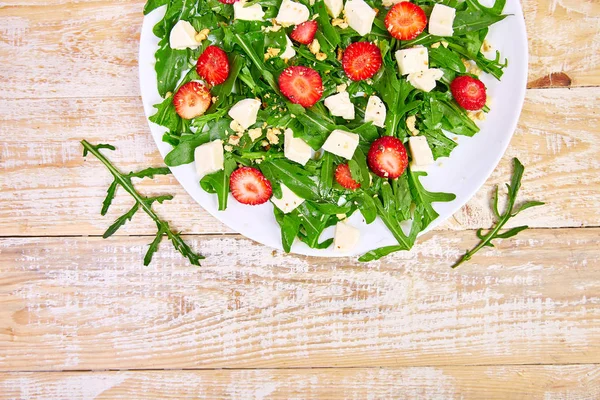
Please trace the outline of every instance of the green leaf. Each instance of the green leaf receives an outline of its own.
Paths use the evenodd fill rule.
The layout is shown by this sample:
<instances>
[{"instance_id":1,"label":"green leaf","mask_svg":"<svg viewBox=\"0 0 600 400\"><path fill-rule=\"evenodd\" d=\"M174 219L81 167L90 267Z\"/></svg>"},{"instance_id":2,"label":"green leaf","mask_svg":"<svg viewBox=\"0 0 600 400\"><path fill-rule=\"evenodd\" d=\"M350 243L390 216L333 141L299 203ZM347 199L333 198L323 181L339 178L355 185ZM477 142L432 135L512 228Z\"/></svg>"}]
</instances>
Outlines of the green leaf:
<instances>
[{"instance_id":1,"label":"green leaf","mask_svg":"<svg viewBox=\"0 0 600 400\"><path fill-rule=\"evenodd\" d=\"M208 131L186 137L183 137L179 144L174 149L169 152L165 158L165 163L171 167L187 164L194 161L194 154L196 147L217 139L224 139L228 136L229 120L224 119L219 119L206 125L209 127Z\"/></svg>"},{"instance_id":2,"label":"green leaf","mask_svg":"<svg viewBox=\"0 0 600 400\"><path fill-rule=\"evenodd\" d=\"M280 210L276 207L274 207L274 211L276 220L280 226L281 230L282 246L285 252L289 253L296 237L298 235L300 227L300 220L297 215L293 214L285 214Z\"/></svg>"},{"instance_id":3,"label":"green leaf","mask_svg":"<svg viewBox=\"0 0 600 400\"><path fill-rule=\"evenodd\" d=\"M162 6L167 4L170 0L148 0L144 7L143 12L144 16L148 14L155 9Z\"/></svg>"},{"instance_id":4,"label":"green leaf","mask_svg":"<svg viewBox=\"0 0 600 400\"><path fill-rule=\"evenodd\" d=\"M504 239L512 237L516 235L520 232L526 229L528 229L528 226L519 226L514 228L513 228L503 233L499 233L495 235L495 238Z\"/></svg>"},{"instance_id":5,"label":"green leaf","mask_svg":"<svg viewBox=\"0 0 600 400\"><path fill-rule=\"evenodd\" d=\"M306 170L299 166L281 159L262 162L260 165L260 169L269 180L281 182L296 194L301 197L308 200L316 200L320 199L319 189L317 183L310 178L310 174Z\"/></svg>"},{"instance_id":6,"label":"green leaf","mask_svg":"<svg viewBox=\"0 0 600 400\"><path fill-rule=\"evenodd\" d=\"M358 203L358 208L365 220L366 224L371 224L376 219L377 215L377 209L376 204L374 199L371 195L364 191L359 194L358 200L359 204Z\"/></svg>"},{"instance_id":7,"label":"green leaf","mask_svg":"<svg viewBox=\"0 0 600 400\"><path fill-rule=\"evenodd\" d=\"M454 35L458 36L468 33L466 32L476 31L487 28L492 25L504 19L508 15L498 15L485 12L468 10L469 11L461 11L457 12L453 23Z\"/></svg>"},{"instance_id":8,"label":"green leaf","mask_svg":"<svg viewBox=\"0 0 600 400\"><path fill-rule=\"evenodd\" d=\"M334 157L331 153L325 152L324 153L321 160L321 166L319 184L319 192L322 197L328 197L333 185L334 170L333 157Z\"/></svg>"},{"instance_id":9,"label":"green leaf","mask_svg":"<svg viewBox=\"0 0 600 400\"><path fill-rule=\"evenodd\" d=\"M544 202L536 201L528 201L521 205L515 210L512 211L511 216L515 216L520 213L520 212L529 208L535 207L538 206L545 205L545 203Z\"/></svg>"},{"instance_id":10,"label":"green leaf","mask_svg":"<svg viewBox=\"0 0 600 400\"><path fill-rule=\"evenodd\" d=\"M165 99L160 103L153 106L158 110L155 114L149 117L149 120L152 122L165 127L171 131L175 131L176 132L180 130L181 122L181 117L179 117L175 110L172 97L170 97Z\"/></svg>"},{"instance_id":11,"label":"green leaf","mask_svg":"<svg viewBox=\"0 0 600 400\"><path fill-rule=\"evenodd\" d=\"M424 172L418 171L419 172L413 171L409 168L408 175L412 196L417 206L421 205L423 208L423 220L422 218L423 229L425 229L430 223L436 219L439 215L432 207L432 203L437 202L446 202L453 201L456 197L453 193L430 192L425 189L420 182L419 177L428 175Z\"/></svg>"},{"instance_id":12,"label":"green leaf","mask_svg":"<svg viewBox=\"0 0 600 400\"><path fill-rule=\"evenodd\" d=\"M387 246L375 249L370 251L359 257L359 262L368 262L378 260L383 257L395 252L407 250L404 246L400 245L393 245L391 246Z\"/></svg>"},{"instance_id":13,"label":"green leaf","mask_svg":"<svg viewBox=\"0 0 600 400\"><path fill-rule=\"evenodd\" d=\"M130 221L139 208L139 203L136 203L131 209L121 216L104 232L103 237L105 239L111 236L122 226L128 221Z\"/></svg>"},{"instance_id":14,"label":"green leaf","mask_svg":"<svg viewBox=\"0 0 600 400\"><path fill-rule=\"evenodd\" d=\"M237 165L234 159L230 157L226 157L224 161L224 169L205 176L200 180L200 184L203 189L209 193L216 193L218 198L218 210L222 211L226 209L229 192L229 182L231 174L237 167Z\"/></svg>"},{"instance_id":15,"label":"green leaf","mask_svg":"<svg viewBox=\"0 0 600 400\"><path fill-rule=\"evenodd\" d=\"M133 177L138 178L154 178L154 176L159 175L167 175L171 173L171 170L167 167L152 167L136 172L132 172L128 174L128 177L133 178Z\"/></svg>"},{"instance_id":16,"label":"green leaf","mask_svg":"<svg viewBox=\"0 0 600 400\"><path fill-rule=\"evenodd\" d=\"M150 265L153 256L157 251L160 243L164 234L164 232L160 229L159 229L156 235L154 240L151 242L147 251L144 258L144 266L146 266Z\"/></svg>"},{"instance_id":17,"label":"green leaf","mask_svg":"<svg viewBox=\"0 0 600 400\"><path fill-rule=\"evenodd\" d=\"M110 206L111 205L116 193L116 190L118 186L118 183L115 179L111 184L107 190L107 194L105 200L104 198L103 205L101 210L101 214L103 217L107 213Z\"/></svg>"}]
</instances>

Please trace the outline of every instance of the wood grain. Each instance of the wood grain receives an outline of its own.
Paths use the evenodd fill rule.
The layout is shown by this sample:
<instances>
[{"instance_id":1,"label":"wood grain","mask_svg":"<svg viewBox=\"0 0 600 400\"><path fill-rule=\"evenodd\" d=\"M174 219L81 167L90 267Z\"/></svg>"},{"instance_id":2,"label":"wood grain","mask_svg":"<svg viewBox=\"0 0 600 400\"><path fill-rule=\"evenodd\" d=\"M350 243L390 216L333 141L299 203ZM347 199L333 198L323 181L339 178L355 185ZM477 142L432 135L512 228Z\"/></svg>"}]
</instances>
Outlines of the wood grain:
<instances>
[{"instance_id":1,"label":"wood grain","mask_svg":"<svg viewBox=\"0 0 600 400\"><path fill-rule=\"evenodd\" d=\"M286 255L237 236L187 237L191 245L207 257L201 268L191 267L164 242L151 267L142 267L141 259L151 238L16 238L0 240L0 265L4 266L0 281L0 371L21 370L25 371L89 369L178 368L346 367L512 364L600 363L600 229L532 229L476 256L472 262L455 271L448 268L462 251L476 242L474 232L444 232L426 235L411 253L399 253L381 261L364 265L351 258L334 259Z\"/></svg>"},{"instance_id":2,"label":"wood grain","mask_svg":"<svg viewBox=\"0 0 600 400\"><path fill-rule=\"evenodd\" d=\"M49 104L44 100L0 100L3 118L0 122L0 131L7 132L0 147L0 235L100 235L115 217L132 206L127 194L120 194L109 217L101 218L98 213L111 177L95 158L82 159L80 142L83 137L92 142L109 142L117 146L118 150L109 154L114 163L125 171L151 165L161 165L162 160L147 129L139 98L115 98L106 100L74 99L57 99ZM496 184L503 185L510 177L511 158L517 156L527 167L521 199L538 199L548 203L544 208L529 210L510 223L542 227L600 226L600 176L597 172L600 167L600 117L596 106L600 101L600 92L592 87L570 90L529 90L518 129L509 149L499 167L474 198L439 229L474 229L491 224L493 220L489 204L490 192ZM192 200L171 176L141 185L148 193L173 193L176 199L156 208L185 233L227 233L232 231L211 216ZM154 234L155 228L148 217L142 216L134 219L119 234Z\"/></svg>"},{"instance_id":3,"label":"wood grain","mask_svg":"<svg viewBox=\"0 0 600 400\"><path fill-rule=\"evenodd\" d=\"M89 1L67 2L63 0L31 1L6 1L0 9L0 64L4 65L0 72L0 80L12 83L2 89L1 98L30 98L81 97L103 97L132 96L138 94L137 52L142 19L141 11L145 1ZM538 81L552 73L562 72L569 77L572 86L600 85L600 41L599 37L600 7L595 0L526 0L523 4L530 47L530 81Z\"/></svg>"},{"instance_id":4,"label":"wood grain","mask_svg":"<svg viewBox=\"0 0 600 400\"><path fill-rule=\"evenodd\" d=\"M565 366L481 366L459 367L414 367L391 369L323 369L267 370L149 371L44 373L6 373L0 375L0 399L89 400L116 399L139 400L160 399L206 399L213 400L237 398L242 399L356 399L479 399L576 400L597 399L600 395L600 367L596 365L569 365Z\"/></svg>"}]
</instances>

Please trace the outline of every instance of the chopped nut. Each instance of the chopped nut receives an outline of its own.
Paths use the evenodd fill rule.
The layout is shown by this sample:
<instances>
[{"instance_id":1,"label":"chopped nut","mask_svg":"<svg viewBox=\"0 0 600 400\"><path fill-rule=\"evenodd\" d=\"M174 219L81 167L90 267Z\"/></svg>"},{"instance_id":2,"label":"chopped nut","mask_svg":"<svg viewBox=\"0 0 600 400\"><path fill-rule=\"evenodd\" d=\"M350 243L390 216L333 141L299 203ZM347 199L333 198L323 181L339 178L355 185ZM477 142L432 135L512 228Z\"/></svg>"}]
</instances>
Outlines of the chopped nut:
<instances>
[{"instance_id":1,"label":"chopped nut","mask_svg":"<svg viewBox=\"0 0 600 400\"><path fill-rule=\"evenodd\" d=\"M493 103L492 98L488 95L487 94L486 101L485 105L489 108L491 108Z\"/></svg>"},{"instance_id":2,"label":"chopped nut","mask_svg":"<svg viewBox=\"0 0 600 400\"><path fill-rule=\"evenodd\" d=\"M336 90L338 93L345 92L347 88L347 84L344 83L336 86Z\"/></svg>"},{"instance_id":3,"label":"chopped nut","mask_svg":"<svg viewBox=\"0 0 600 400\"><path fill-rule=\"evenodd\" d=\"M238 121L234 120L232 120L232 121L230 124L230 129L239 134L243 134L244 130L245 130Z\"/></svg>"},{"instance_id":4,"label":"chopped nut","mask_svg":"<svg viewBox=\"0 0 600 400\"><path fill-rule=\"evenodd\" d=\"M278 144L279 142L279 135L281 135L281 131L277 128L269 128L266 135L267 139L270 144Z\"/></svg>"},{"instance_id":5,"label":"chopped nut","mask_svg":"<svg viewBox=\"0 0 600 400\"><path fill-rule=\"evenodd\" d=\"M481 48L481 52L483 53L490 52L492 49L492 47L490 43L485 39L482 44Z\"/></svg>"},{"instance_id":6,"label":"chopped nut","mask_svg":"<svg viewBox=\"0 0 600 400\"><path fill-rule=\"evenodd\" d=\"M346 214L336 214L336 216L339 220L343 220L346 219L347 215L346 217Z\"/></svg>"},{"instance_id":7,"label":"chopped nut","mask_svg":"<svg viewBox=\"0 0 600 400\"><path fill-rule=\"evenodd\" d=\"M249 132L247 132L252 142L256 141L261 135L262 137L262 130L259 126L259 128L254 128L247 131Z\"/></svg>"},{"instance_id":8,"label":"chopped nut","mask_svg":"<svg viewBox=\"0 0 600 400\"><path fill-rule=\"evenodd\" d=\"M449 43L445 41L441 41L442 46L445 46L443 47L448 48L449 44Z\"/></svg>"},{"instance_id":9,"label":"chopped nut","mask_svg":"<svg viewBox=\"0 0 600 400\"><path fill-rule=\"evenodd\" d=\"M224 148L225 151L230 152L234 149L233 148L231 145L225 145Z\"/></svg>"},{"instance_id":10,"label":"chopped nut","mask_svg":"<svg viewBox=\"0 0 600 400\"><path fill-rule=\"evenodd\" d=\"M281 50L279 48L275 48L269 47L264 55L264 60L266 61L271 58L274 57L275 57L279 54Z\"/></svg>"},{"instance_id":11,"label":"chopped nut","mask_svg":"<svg viewBox=\"0 0 600 400\"><path fill-rule=\"evenodd\" d=\"M323 61L327 58L327 54L323 53L324 52L320 52L316 54L316 59L319 61Z\"/></svg>"},{"instance_id":12,"label":"chopped nut","mask_svg":"<svg viewBox=\"0 0 600 400\"><path fill-rule=\"evenodd\" d=\"M436 42L432 44L431 47L431 48L436 49L440 47L441 45L441 43L440 42Z\"/></svg>"},{"instance_id":13,"label":"chopped nut","mask_svg":"<svg viewBox=\"0 0 600 400\"><path fill-rule=\"evenodd\" d=\"M313 41L309 44L308 48L311 53L316 55L320 50L320 46L321 47L319 42L317 39L313 39Z\"/></svg>"},{"instance_id":14,"label":"chopped nut","mask_svg":"<svg viewBox=\"0 0 600 400\"><path fill-rule=\"evenodd\" d=\"M375 10L376 16L379 12L379 9L377 8L373 8L374 12Z\"/></svg>"},{"instance_id":15,"label":"chopped nut","mask_svg":"<svg viewBox=\"0 0 600 400\"><path fill-rule=\"evenodd\" d=\"M343 50L340 48L338 48L337 51L337 60L341 61L343 57Z\"/></svg>"},{"instance_id":16,"label":"chopped nut","mask_svg":"<svg viewBox=\"0 0 600 400\"><path fill-rule=\"evenodd\" d=\"M267 140L263 140L262 142L261 140L261 146L264 147L265 147L269 146L269 142Z\"/></svg>"},{"instance_id":17,"label":"chopped nut","mask_svg":"<svg viewBox=\"0 0 600 400\"><path fill-rule=\"evenodd\" d=\"M334 18L331 22L332 26L337 26L341 28L341 29L345 29L349 27L347 20L345 16L344 17L343 19L339 18Z\"/></svg>"},{"instance_id":18,"label":"chopped nut","mask_svg":"<svg viewBox=\"0 0 600 400\"><path fill-rule=\"evenodd\" d=\"M211 100L213 104L217 102L218 100L218 96L213 96L211 99Z\"/></svg>"},{"instance_id":19,"label":"chopped nut","mask_svg":"<svg viewBox=\"0 0 600 400\"><path fill-rule=\"evenodd\" d=\"M392 0L383 0L382 3L383 6L386 7L391 7L394 3L394 1Z\"/></svg>"},{"instance_id":20,"label":"chopped nut","mask_svg":"<svg viewBox=\"0 0 600 400\"><path fill-rule=\"evenodd\" d=\"M275 32L279 31L282 27L280 24L279 26L275 20L273 20L273 25L264 29L266 33L267 32Z\"/></svg>"},{"instance_id":21,"label":"chopped nut","mask_svg":"<svg viewBox=\"0 0 600 400\"><path fill-rule=\"evenodd\" d=\"M241 137L236 135L233 135L229 137L228 143L235 146L239 144Z\"/></svg>"},{"instance_id":22,"label":"chopped nut","mask_svg":"<svg viewBox=\"0 0 600 400\"><path fill-rule=\"evenodd\" d=\"M483 111L479 110L477 111L467 111L467 116L472 120L475 122L479 121L483 121L486 119L486 115Z\"/></svg>"},{"instance_id":23,"label":"chopped nut","mask_svg":"<svg viewBox=\"0 0 600 400\"><path fill-rule=\"evenodd\" d=\"M210 30L208 29L202 29L200 32L195 35L195 39L197 42L201 42L207 39L210 32Z\"/></svg>"},{"instance_id":24,"label":"chopped nut","mask_svg":"<svg viewBox=\"0 0 600 400\"><path fill-rule=\"evenodd\" d=\"M462 60L467 72L476 76L479 76L482 72L483 71L479 68L477 66L473 61L462 59Z\"/></svg>"},{"instance_id":25,"label":"chopped nut","mask_svg":"<svg viewBox=\"0 0 600 400\"><path fill-rule=\"evenodd\" d=\"M416 136L418 135L420 131L416 128L416 115L412 115L406 118L406 122L407 128L412 136Z\"/></svg>"},{"instance_id":26,"label":"chopped nut","mask_svg":"<svg viewBox=\"0 0 600 400\"><path fill-rule=\"evenodd\" d=\"M165 99L169 98L171 97L173 93L169 91L169 93L168 91L165 95Z\"/></svg>"}]
</instances>

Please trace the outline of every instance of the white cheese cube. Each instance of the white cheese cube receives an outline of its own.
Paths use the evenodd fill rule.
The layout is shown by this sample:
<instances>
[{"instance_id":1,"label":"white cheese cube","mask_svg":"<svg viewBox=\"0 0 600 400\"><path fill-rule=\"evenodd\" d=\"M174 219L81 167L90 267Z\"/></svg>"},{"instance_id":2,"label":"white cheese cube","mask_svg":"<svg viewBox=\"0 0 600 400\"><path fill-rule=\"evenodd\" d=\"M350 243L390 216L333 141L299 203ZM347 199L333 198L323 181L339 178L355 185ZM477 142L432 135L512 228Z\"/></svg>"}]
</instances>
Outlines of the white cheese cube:
<instances>
[{"instance_id":1,"label":"white cheese cube","mask_svg":"<svg viewBox=\"0 0 600 400\"><path fill-rule=\"evenodd\" d=\"M197 33L193 27L188 21L180 20L175 25L172 29L170 33L169 40L169 44L172 49L182 50L188 48L195 49L200 46L200 42L196 41L195 37Z\"/></svg>"},{"instance_id":2,"label":"white cheese cube","mask_svg":"<svg viewBox=\"0 0 600 400\"><path fill-rule=\"evenodd\" d=\"M408 82L417 89L427 92L429 92L436 87L436 80L442 79L443 74L443 70L432 68L434 69L428 69L424 71L409 74L407 78Z\"/></svg>"},{"instance_id":3,"label":"white cheese cube","mask_svg":"<svg viewBox=\"0 0 600 400\"><path fill-rule=\"evenodd\" d=\"M347 0L344 8L347 21L349 26L356 31L359 35L363 36L367 34L371 31L372 25L376 15L376 13L364 0Z\"/></svg>"},{"instance_id":4,"label":"white cheese cube","mask_svg":"<svg viewBox=\"0 0 600 400\"><path fill-rule=\"evenodd\" d=\"M234 19L238 20L253 21L263 21L264 15L265 14L260 4L254 4L250 6L246 7L246 0L241 0L233 3L234 15Z\"/></svg>"},{"instance_id":5,"label":"white cheese cube","mask_svg":"<svg viewBox=\"0 0 600 400\"><path fill-rule=\"evenodd\" d=\"M434 6L429 19L429 26L428 30L430 34L443 37L448 36L453 36L453 24L455 17L456 9L442 4L436 3Z\"/></svg>"},{"instance_id":6,"label":"white cheese cube","mask_svg":"<svg viewBox=\"0 0 600 400\"><path fill-rule=\"evenodd\" d=\"M228 115L232 118L242 126L244 130L256 123L257 115L259 108L260 110L261 103L259 100L253 99L245 99L238 102L229 110Z\"/></svg>"},{"instance_id":7,"label":"white cheese cube","mask_svg":"<svg viewBox=\"0 0 600 400\"><path fill-rule=\"evenodd\" d=\"M395 54L401 76L402 75L423 71L428 69L428 49L424 47L415 47L411 48L398 50Z\"/></svg>"},{"instance_id":8,"label":"white cheese cube","mask_svg":"<svg viewBox=\"0 0 600 400\"><path fill-rule=\"evenodd\" d=\"M285 50L282 54L281 52L280 58L284 59L290 59L296 55L296 52L293 46L292 42L286 34L286 46Z\"/></svg>"},{"instance_id":9,"label":"white cheese cube","mask_svg":"<svg viewBox=\"0 0 600 400\"><path fill-rule=\"evenodd\" d=\"M348 120L353 120L355 117L355 111L354 106L350 100L349 93L344 91L344 92L339 93L328 97L324 100L324 104L329 110L332 115L341 117Z\"/></svg>"},{"instance_id":10,"label":"white cheese cube","mask_svg":"<svg viewBox=\"0 0 600 400\"><path fill-rule=\"evenodd\" d=\"M299 138L294 138L292 129L287 128L284 133L284 156L290 160L298 163L304 166L312 156L312 149L306 142Z\"/></svg>"},{"instance_id":11,"label":"white cheese cube","mask_svg":"<svg viewBox=\"0 0 600 400\"><path fill-rule=\"evenodd\" d=\"M424 167L434 163L434 160L432 152L428 144L426 136L414 136L409 138L409 149L412 157L411 166L412 170L418 170Z\"/></svg>"},{"instance_id":12,"label":"white cheese cube","mask_svg":"<svg viewBox=\"0 0 600 400\"><path fill-rule=\"evenodd\" d=\"M360 236L360 231L356 228L350 225L343 221L339 221L336 225L334 237L334 250L340 252L347 252L353 249L357 244L359 240Z\"/></svg>"},{"instance_id":13,"label":"white cheese cube","mask_svg":"<svg viewBox=\"0 0 600 400\"><path fill-rule=\"evenodd\" d=\"M322 147L324 150L347 159L352 159L354 153L359 143L359 135L341 130L337 129L330 134Z\"/></svg>"},{"instance_id":14,"label":"white cheese cube","mask_svg":"<svg viewBox=\"0 0 600 400\"><path fill-rule=\"evenodd\" d=\"M300 3L289 0L283 0L277 15L275 19L277 23L285 27L299 24L308 20L310 15L310 13L307 7Z\"/></svg>"},{"instance_id":15,"label":"white cheese cube","mask_svg":"<svg viewBox=\"0 0 600 400\"><path fill-rule=\"evenodd\" d=\"M194 156L196 170L200 178L223 169L224 167L224 154L223 141L219 139L203 144L195 149Z\"/></svg>"},{"instance_id":16,"label":"white cheese cube","mask_svg":"<svg viewBox=\"0 0 600 400\"><path fill-rule=\"evenodd\" d=\"M286 186L282 182L281 186L282 196L279 200L273 196L271 199L272 203L276 206L285 214L289 213L295 209L302 204L305 200L297 195Z\"/></svg>"},{"instance_id":17,"label":"white cheese cube","mask_svg":"<svg viewBox=\"0 0 600 400\"><path fill-rule=\"evenodd\" d=\"M343 6L343 0L324 0L325 5L328 12L331 16L333 18L337 18L340 14L342 12Z\"/></svg>"},{"instance_id":18,"label":"white cheese cube","mask_svg":"<svg viewBox=\"0 0 600 400\"><path fill-rule=\"evenodd\" d=\"M373 95L369 97L367 105L365 112L365 122L372 122L376 126L383 128L385 123L386 115L386 108L382 100L377 96Z\"/></svg>"}]
</instances>

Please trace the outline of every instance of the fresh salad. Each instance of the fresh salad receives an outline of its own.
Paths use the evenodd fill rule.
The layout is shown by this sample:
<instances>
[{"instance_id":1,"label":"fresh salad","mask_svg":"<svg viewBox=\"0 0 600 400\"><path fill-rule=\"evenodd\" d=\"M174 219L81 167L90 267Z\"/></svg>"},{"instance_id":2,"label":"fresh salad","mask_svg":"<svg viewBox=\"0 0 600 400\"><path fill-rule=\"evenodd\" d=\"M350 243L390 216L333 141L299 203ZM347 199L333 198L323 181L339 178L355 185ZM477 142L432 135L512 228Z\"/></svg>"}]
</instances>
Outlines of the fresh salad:
<instances>
[{"instance_id":1,"label":"fresh salad","mask_svg":"<svg viewBox=\"0 0 600 400\"><path fill-rule=\"evenodd\" d=\"M168 128L162 139L174 146L164 161L171 167L194 162L202 189L217 196L219 210L226 210L231 192L233 199L251 208L271 201L281 232L282 246L288 253L296 239L313 248L350 252L360 240L360 230L348 223L346 218L359 211L368 225L379 217L397 240L397 245L372 250L359 259L369 261L413 246L417 236L438 216L431 203L454 200L454 194L428 192L419 181L436 159L451 156L457 135L472 136L479 131L477 123L489 110L485 86L478 77L484 72L500 80L506 64L486 40L489 26L503 19L504 0L496 0L494 7L485 7L476 0L413 1L370 0L148 0L145 13L166 5L164 17L152 30L159 40L155 67L159 94L164 97L150 121ZM335 225L334 238L322 238L324 229Z\"/></svg>"}]
</instances>

